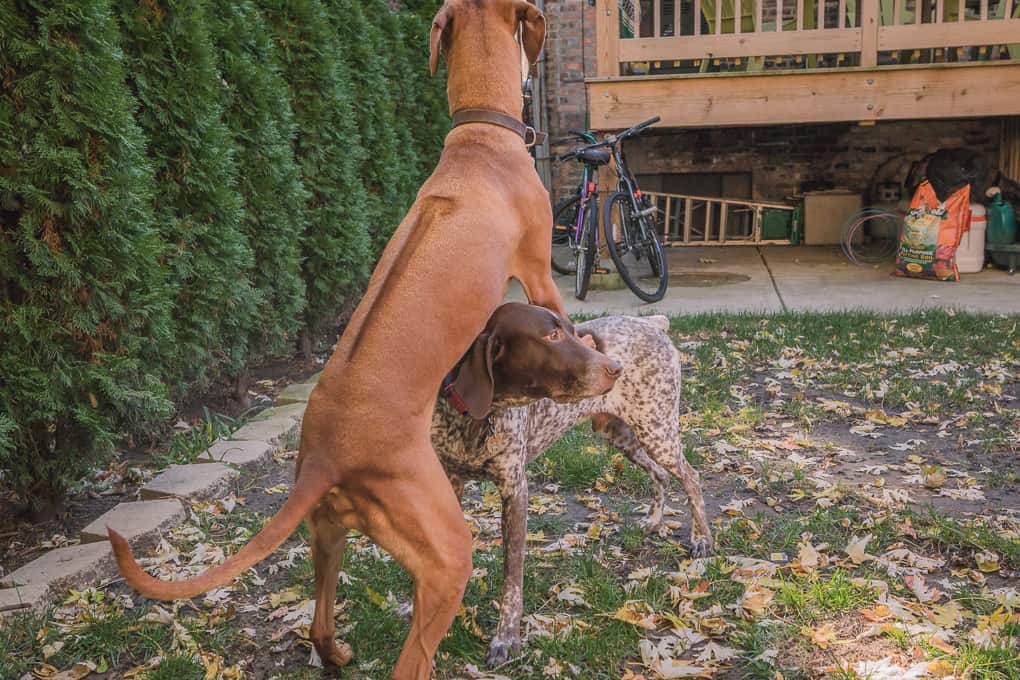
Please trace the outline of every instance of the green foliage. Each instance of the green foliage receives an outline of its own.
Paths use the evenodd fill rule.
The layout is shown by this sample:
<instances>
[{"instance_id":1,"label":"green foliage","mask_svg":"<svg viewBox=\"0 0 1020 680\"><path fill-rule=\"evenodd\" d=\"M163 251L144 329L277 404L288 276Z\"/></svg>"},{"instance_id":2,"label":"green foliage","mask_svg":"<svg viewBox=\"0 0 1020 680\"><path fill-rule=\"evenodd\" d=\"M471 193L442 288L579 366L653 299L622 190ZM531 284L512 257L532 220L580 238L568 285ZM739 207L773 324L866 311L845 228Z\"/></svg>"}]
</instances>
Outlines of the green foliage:
<instances>
[{"instance_id":1,"label":"green foliage","mask_svg":"<svg viewBox=\"0 0 1020 680\"><path fill-rule=\"evenodd\" d=\"M307 206L307 222L302 245L303 273L307 288L306 324L313 333L333 324L342 305L358 294L370 271L371 243L370 228L377 222L366 210L368 201L360 173L365 153L357 120L354 114L352 81L348 66L341 56L343 51L325 7L317 0L259 0L279 48L284 76L290 87L290 96L299 130L296 141L296 153L305 186L312 195Z\"/></svg>"},{"instance_id":2,"label":"green foliage","mask_svg":"<svg viewBox=\"0 0 1020 680\"><path fill-rule=\"evenodd\" d=\"M443 78L427 76L428 30L438 1L397 8L385 0L223 0L56 0L11 0L0 9L0 261L0 476L20 497L44 506L114 450L122 435L159 430L174 408L169 397L198 397L216 381L236 376L254 361L287 354L302 331L308 337L333 327L343 309L358 298L376 257L436 162L448 125ZM185 459L203 442L180 442L174 455Z\"/></svg>"},{"instance_id":3,"label":"green foliage","mask_svg":"<svg viewBox=\"0 0 1020 680\"><path fill-rule=\"evenodd\" d=\"M120 433L166 417L171 407L159 378L154 348L165 344L171 330L165 276L159 262L165 253L152 222L153 176L144 159L144 139L132 116L135 103L125 85L125 73L116 25L105 0L70 0L49 2L7 2L0 5L0 58L5 86L0 90L0 469L6 469L5 482L28 504L42 510L92 465L111 453Z\"/></svg>"},{"instance_id":4,"label":"green foliage","mask_svg":"<svg viewBox=\"0 0 1020 680\"><path fill-rule=\"evenodd\" d=\"M327 5L350 73L353 96L352 104L366 153L362 168L362 175L368 191L366 209L373 218L371 233L373 249L376 253L381 251L413 200L419 182L416 152L407 130L409 126L398 119L396 103L403 97L395 97L393 93L402 91L401 72L387 64L400 62L393 53L400 36L383 30L368 17L378 21L393 13L385 0L327 0Z\"/></svg>"},{"instance_id":5,"label":"green foliage","mask_svg":"<svg viewBox=\"0 0 1020 680\"><path fill-rule=\"evenodd\" d=\"M434 0L426 0L416 3L405 3L409 10L398 13L373 13L382 23L383 31L392 37L388 61L392 72L391 78L400 83L401 97L396 98L396 115L403 123L404 131L409 134L417 154L419 184L431 173L438 160L450 123L446 91L445 69L440 69L434 78L429 76L429 34L432 20L441 3Z\"/></svg>"},{"instance_id":6,"label":"green foliage","mask_svg":"<svg viewBox=\"0 0 1020 680\"><path fill-rule=\"evenodd\" d=\"M292 348L300 328L305 300L305 285L301 277L300 240L305 221L308 199L294 155L293 143L296 133L287 87L280 70L275 45L265 21L250 0L225 0L209 4L210 29L217 49L220 72L226 85L224 118L236 142L240 192L245 202L241 226L253 250L256 265L251 279L259 295L258 322L251 327L249 348L253 358L282 355Z\"/></svg>"},{"instance_id":7,"label":"green foliage","mask_svg":"<svg viewBox=\"0 0 1020 680\"><path fill-rule=\"evenodd\" d=\"M210 412L208 408L203 408L203 419L188 430L174 435L165 449L159 449L150 453L150 458L157 469L163 469L175 464L192 464L218 439L227 437L240 426L238 421L222 414Z\"/></svg>"},{"instance_id":8,"label":"green foliage","mask_svg":"<svg viewBox=\"0 0 1020 680\"><path fill-rule=\"evenodd\" d=\"M116 0L132 84L141 103L138 119L149 138L149 155L156 172L157 190L155 205L157 223L168 246L166 255L173 292L177 327L173 345L166 350L167 376L181 388L191 385L204 385L223 371L235 372L244 366L250 329L256 324L257 295L248 278L255 263L242 227L243 201L238 189L234 139L223 120L225 94L216 61L205 4L200 0Z\"/></svg>"}]
</instances>

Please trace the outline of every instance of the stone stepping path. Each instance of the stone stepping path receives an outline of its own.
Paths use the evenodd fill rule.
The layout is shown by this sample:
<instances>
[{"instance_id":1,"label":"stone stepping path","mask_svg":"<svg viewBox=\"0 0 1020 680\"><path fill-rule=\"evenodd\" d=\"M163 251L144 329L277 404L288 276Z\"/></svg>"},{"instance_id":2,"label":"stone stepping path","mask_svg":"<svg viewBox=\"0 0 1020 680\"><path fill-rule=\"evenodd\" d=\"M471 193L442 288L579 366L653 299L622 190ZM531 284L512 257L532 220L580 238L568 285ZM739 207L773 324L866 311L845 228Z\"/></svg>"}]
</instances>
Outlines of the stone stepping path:
<instances>
[{"instance_id":1,"label":"stone stepping path","mask_svg":"<svg viewBox=\"0 0 1020 680\"><path fill-rule=\"evenodd\" d=\"M269 461L276 451L297 445L300 425L309 396L318 377L317 373L309 382L287 386L276 401L277 405L262 412L231 435L229 439L215 441L193 464L172 466L149 481L139 492L141 500L121 502L81 530L80 544L52 550L0 579L0 616L45 606L62 589L85 586L116 575L116 567L106 530L107 525L119 532L132 544L154 543L160 531L186 518L185 502L192 499L208 498L220 492L246 468L252 468Z\"/></svg>"}]
</instances>

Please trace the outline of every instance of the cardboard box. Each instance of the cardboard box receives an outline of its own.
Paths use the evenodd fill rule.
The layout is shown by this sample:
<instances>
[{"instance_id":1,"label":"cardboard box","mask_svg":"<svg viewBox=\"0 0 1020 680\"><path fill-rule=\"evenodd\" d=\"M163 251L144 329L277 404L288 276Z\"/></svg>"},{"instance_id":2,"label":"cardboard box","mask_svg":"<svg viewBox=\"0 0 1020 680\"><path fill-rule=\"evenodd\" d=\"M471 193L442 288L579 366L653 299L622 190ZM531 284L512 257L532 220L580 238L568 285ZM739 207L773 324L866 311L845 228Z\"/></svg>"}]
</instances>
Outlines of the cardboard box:
<instances>
[{"instance_id":1,"label":"cardboard box","mask_svg":"<svg viewBox=\"0 0 1020 680\"><path fill-rule=\"evenodd\" d=\"M852 215L862 209L862 194L846 191L834 190L832 191L809 192L804 195L804 243L808 245L823 245L840 244L843 226Z\"/></svg>"}]
</instances>

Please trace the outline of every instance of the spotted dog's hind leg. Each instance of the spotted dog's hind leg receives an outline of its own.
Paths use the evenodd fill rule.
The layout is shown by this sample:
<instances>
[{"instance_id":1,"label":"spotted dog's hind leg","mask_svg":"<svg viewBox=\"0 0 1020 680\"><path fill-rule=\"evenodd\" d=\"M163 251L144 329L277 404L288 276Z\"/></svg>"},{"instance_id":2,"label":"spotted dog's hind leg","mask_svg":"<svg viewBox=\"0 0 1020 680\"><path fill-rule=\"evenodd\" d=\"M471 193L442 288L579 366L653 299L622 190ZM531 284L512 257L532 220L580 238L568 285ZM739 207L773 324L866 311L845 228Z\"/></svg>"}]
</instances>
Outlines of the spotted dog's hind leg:
<instances>
[{"instance_id":1,"label":"spotted dog's hind leg","mask_svg":"<svg viewBox=\"0 0 1020 680\"><path fill-rule=\"evenodd\" d=\"M648 456L632 429L620 419L603 415L598 424L601 434L608 442L626 455L632 462L648 472L653 484L653 500L647 514L640 522L641 526L650 533L660 532L663 524L663 516L666 490L670 482L670 473Z\"/></svg>"},{"instance_id":2,"label":"spotted dog's hind leg","mask_svg":"<svg viewBox=\"0 0 1020 680\"><path fill-rule=\"evenodd\" d=\"M629 424L617 419L607 424L606 434L608 439L610 429L631 447L638 441L637 449L678 479L684 489L692 516L691 539L691 554L695 557L704 557L712 552L711 532L706 516L699 474L686 460L676 428L646 419L636 419ZM626 453L631 450L620 444L614 444ZM637 462L632 453L627 455Z\"/></svg>"}]
</instances>

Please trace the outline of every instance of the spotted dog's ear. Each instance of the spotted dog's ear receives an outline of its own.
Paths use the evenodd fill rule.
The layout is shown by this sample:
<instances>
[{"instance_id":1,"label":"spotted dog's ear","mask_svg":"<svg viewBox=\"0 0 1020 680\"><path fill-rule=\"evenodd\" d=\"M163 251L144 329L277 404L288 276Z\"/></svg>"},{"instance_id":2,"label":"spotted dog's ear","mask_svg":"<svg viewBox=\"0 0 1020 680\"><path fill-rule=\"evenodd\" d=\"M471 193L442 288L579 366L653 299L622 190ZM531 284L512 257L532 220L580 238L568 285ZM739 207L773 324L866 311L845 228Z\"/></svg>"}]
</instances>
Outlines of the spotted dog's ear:
<instances>
[{"instance_id":1,"label":"spotted dog's ear","mask_svg":"<svg viewBox=\"0 0 1020 680\"><path fill-rule=\"evenodd\" d=\"M430 74L434 77L437 71L440 55L442 51L442 43L452 23L452 13L449 6L445 3L437 13L432 23L430 34Z\"/></svg>"},{"instance_id":2,"label":"spotted dog's ear","mask_svg":"<svg viewBox=\"0 0 1020 680\"><path fill-rule=\"evenodd\" d=\"M491 411L494 392L493 365L503 350L503 344L495 333L486 332L481 334L474 342L466 358L462 363L453 386L454 390L464 403L472 417L478 420L484 419Z\"/></svg>"}]
</instances>

